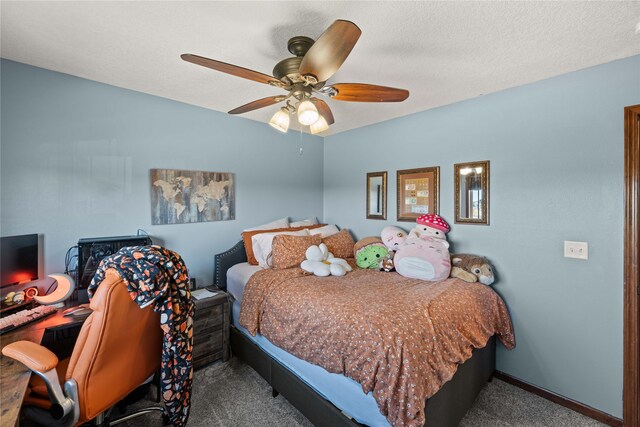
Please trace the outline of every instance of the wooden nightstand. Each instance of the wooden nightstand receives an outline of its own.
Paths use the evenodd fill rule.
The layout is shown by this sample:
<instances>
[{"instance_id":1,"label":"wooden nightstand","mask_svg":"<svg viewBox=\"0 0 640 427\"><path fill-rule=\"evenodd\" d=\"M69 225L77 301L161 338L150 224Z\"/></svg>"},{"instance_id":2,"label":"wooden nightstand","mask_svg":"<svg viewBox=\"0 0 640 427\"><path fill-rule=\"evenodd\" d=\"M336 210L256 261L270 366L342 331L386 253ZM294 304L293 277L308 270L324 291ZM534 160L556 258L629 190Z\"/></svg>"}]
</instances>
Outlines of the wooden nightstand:
<instances>
[{"instance_id":1,"label":"wooden nightstand","mask_svg":"<svg viewBox=\"0 0 640 427\"><path fill-rule=\"evenodd\" d=\"M229 358L229 336L230 320L228 294L215 287L208 287L207 289L218 293L216 295L202 299L197 299L193 298L195 304L194 327L193 362L194 369L197 369L207 364L220 359L226 362Z\"/></svg>"}]
</instances>

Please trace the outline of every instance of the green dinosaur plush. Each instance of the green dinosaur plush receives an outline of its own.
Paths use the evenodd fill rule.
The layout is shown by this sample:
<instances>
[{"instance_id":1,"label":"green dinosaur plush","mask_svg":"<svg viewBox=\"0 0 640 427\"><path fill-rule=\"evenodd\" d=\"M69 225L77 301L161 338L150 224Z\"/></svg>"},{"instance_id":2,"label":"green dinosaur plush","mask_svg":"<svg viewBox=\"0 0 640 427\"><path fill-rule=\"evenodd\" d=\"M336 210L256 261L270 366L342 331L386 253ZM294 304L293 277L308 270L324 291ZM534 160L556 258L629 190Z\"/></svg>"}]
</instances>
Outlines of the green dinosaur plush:
<instances>
[{"instance_id":1,"label":"green dinosaur plush","mask_svg":"<svg viewBox=\"0 0 640 427\"><path fill-rule=\"evenodd\" d=\"M358 241L354 246L354 250L357 267L364 269L378 269L382 261L384 260L388 253L388 249L380 238L376 237L367 237Z\"/></svg>"}]
</instances>

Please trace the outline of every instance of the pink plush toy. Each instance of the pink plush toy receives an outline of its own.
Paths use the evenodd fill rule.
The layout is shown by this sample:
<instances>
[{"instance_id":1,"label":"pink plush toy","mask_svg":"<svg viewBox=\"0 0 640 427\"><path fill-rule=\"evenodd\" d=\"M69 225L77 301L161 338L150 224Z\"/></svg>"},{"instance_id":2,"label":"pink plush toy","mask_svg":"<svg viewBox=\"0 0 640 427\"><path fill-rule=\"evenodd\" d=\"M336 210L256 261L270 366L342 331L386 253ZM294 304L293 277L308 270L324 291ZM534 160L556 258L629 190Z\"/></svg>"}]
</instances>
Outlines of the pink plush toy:
<instances>
[{"instance_id":1,"label":"pink plush toy","mask_svg":"<svg viewBox=\"0 0 640 427\"><path fill-rule=\"evenodd\" d=\"M399 227L393 226L384 227L381 233L381 238L386 247L391 251L397 251L399 247L403 245L407 237L407 233Z\"/></svg>"},{"instance_id":2,"label":"pink plush toy","mask_svg":"<svg viewBox=\"0 0 640 427\"><path fill-rule=\"evenodd\" d=\"M409 237L417 237L422 238L429 237L446 240L446 233L450 232L450 227L443 218L435 214L426 214L418 217L416 220L417 225L409 232Z\"/></svg>"},{"instance_id":3,"label":"pink plush toy","mask_svg":"<svg viewBox=\"0 0 640 427\"><path fill-rule=\"evenodd\" d=\"M450 255L448 250L449 244L446 240L429 237L408 237L404 244L399 247L394 258L394 265L397 272L406 277L431 281L436 281L443 280L449 277L451 269Z\"/></svg>"}]
</instances>

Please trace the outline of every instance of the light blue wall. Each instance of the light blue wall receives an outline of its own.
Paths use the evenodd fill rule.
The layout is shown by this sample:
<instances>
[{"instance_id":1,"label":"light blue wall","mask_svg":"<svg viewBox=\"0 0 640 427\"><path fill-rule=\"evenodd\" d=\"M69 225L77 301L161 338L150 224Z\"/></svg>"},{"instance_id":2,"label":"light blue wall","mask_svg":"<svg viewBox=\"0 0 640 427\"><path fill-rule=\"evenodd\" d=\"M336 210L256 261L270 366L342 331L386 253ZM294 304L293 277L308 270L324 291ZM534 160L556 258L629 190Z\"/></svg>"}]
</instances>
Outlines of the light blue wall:
<instances>
[{"instance_id":1,"label":"light blue wall","mask_svg":"<svg viewBox=\"0 0 640 427\"><path fill-rule=\"evenodd\" d=\"M640 103L640 56L619 61L325 138L324 163L324 221L352 228L358 237L379 234L384 225L395 224L409 228L411 223L396 223L396 170L430 166L441 166L441 214L453 227L449 237L458 252L482 253L492 259L500 278L494 289L504 297L512 314L518 346L510 352L499 346L498 370L619 417L622 413L623 203L623 106ZM479 160L491 160L490 227L453 224L453 163ZM365 220L365 173L389 170L388 201L388 221ZM563 240L589 241L589 261L563 258Z\"/></svg>"},{"instance_id":2,"label":"light blue wall","mask_svg":"<svg viewBox=\"0 0 640 427\"><path fill-rule=\"evenodd\" d=\"M242 229L286 216L298 219L322 215L322 138L303 135L304 156L299 155L299 133L280 134L261 123L6 60L1 61L1 235L36 233L44 234L45 273L62 272L66 250L77 243L78 238L135 234L138 228L145 229L159 242L181 254L194 277L201 283L212 283L213 255L228 248L236 242ZM151 226L149 171L153 168L233 172L236 180L236 221Z\"/></svg>"},{"instance_id":3,"label":"light blue wall","mask_svg":"<svg viewBox=\"0 0 640 427\"><path fill-rule=\"evenodd\" d=\"M622 393L622 236L623 202L623 106L640 103L640 57L635 57L325 138L323 151L322 139L303 135L304 155L298 156L299 134L282 135L271 131L264 124L5 60L1 61L1 231L3 235L39 232L45 236L46 273L61 271L65 251L81 237L131 234L142 227L168 247L181 253L198 281L211 281L212 255L234 244L243 228L287 215L299 218L322 215L324 198L324 221L351 228L360 237L379 233L385 224L411 225L395 222L395 170L436 165L441 166L441 214L453 224L453 163L487 159L491 161L491 226L453 225L449 238L457 250L485 254L493 261L500 277L495 289L505 298L513 317L518 347L510 352L499 348L498 369L519 378L620 417ZM236 172L236 221L178 225L150 226L150 168L166 168ZM365 172L389 170L389 222L365 220ZM589 241L590 260L584 261L562 258L562 240Z\"/></svg>"}]
</instances>

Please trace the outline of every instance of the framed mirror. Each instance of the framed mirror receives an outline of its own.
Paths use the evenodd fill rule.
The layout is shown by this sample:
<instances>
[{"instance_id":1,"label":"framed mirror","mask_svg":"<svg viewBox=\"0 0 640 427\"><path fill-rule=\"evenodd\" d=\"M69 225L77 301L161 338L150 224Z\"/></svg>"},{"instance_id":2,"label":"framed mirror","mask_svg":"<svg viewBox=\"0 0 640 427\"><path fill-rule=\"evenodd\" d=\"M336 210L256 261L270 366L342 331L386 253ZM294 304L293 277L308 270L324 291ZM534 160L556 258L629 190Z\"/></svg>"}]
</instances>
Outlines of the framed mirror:
<instances>
[{"instance_id":1,"label":"framed mirror","mask_svg":"<svg viewBox=\"0 0 640 427\"><path fill-rule=\"evenodd\" d=\"M455 217L455 223L459 223L489 225L489 197L490 165L490 161L478 161L476 162L462 163L454 165Z\"/></svg>"},{"instance_id":2,"label":"framed mirror","mask_svg":"<svg viewBox=\"0 0 640 427\"><path fill-rule=\"evenodd\" d=\"M401 170L397 170L397 221L415 221L419 215L432 213L439 214L439 176L440 168L438 166L424 168Z\"/></svg>"},{"instance_id":3,"label":"framed mirror","mask_svg":"<svg viewBox=\"0 0 640 427\"><path fill-rule=\"evenodd\" d=\"M387 171L382 172L375 172L367 173L366 184L366 215L367 219L375 219L386 220L387 212Z\"/></svg>"}]
</instances>

